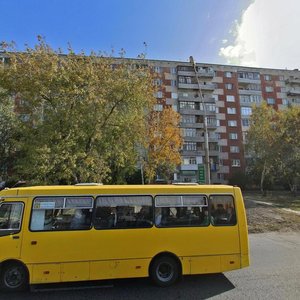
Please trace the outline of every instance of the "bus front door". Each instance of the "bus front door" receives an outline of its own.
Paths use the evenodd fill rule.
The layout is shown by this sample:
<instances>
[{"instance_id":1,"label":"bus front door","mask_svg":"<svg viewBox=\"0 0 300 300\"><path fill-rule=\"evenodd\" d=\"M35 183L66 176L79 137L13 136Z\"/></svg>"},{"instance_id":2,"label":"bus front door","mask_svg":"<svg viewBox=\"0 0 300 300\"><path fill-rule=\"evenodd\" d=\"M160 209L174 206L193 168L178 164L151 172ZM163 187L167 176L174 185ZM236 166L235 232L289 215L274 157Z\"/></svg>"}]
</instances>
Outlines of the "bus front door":
<instances>
[{"instance_id":1,"label":"bus front door","mask_svg":"<svg viewBox=\"0 0 300 300\"><path fill-rule=\"evenodd\" d=\"M24 201L12 202L5 201L0 204L0 257L0 261L3 261L11 259L20 259L21 255L22 231L21 232L22 224L22 219L24 208Z\"/></svg>"}]
</instances>

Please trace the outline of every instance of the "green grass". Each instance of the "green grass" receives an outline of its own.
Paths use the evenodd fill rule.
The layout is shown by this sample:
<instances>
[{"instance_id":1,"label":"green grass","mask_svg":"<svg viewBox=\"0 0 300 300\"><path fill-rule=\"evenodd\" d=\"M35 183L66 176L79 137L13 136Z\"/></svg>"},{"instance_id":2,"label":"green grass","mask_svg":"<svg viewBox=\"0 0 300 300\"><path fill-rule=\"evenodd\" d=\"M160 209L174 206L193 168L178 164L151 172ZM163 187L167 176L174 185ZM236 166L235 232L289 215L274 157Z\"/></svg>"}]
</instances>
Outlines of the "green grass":
<instances>
[{"instance_id":1,"label":"green grass","mask_svg":"<svg viewBox=\"0 0 300 300\"><path fill-rule=\"evenodd\" d=\"M289 192L285 191L268 191L266 196L262 196L260 192L255 191L251 192L247 191L248 192L243 192L245 199L260 201L272 203L279 207L284 208L292 209L293 210L300 211L300 195L294 196Z\"/></svg>"}]
</instances>

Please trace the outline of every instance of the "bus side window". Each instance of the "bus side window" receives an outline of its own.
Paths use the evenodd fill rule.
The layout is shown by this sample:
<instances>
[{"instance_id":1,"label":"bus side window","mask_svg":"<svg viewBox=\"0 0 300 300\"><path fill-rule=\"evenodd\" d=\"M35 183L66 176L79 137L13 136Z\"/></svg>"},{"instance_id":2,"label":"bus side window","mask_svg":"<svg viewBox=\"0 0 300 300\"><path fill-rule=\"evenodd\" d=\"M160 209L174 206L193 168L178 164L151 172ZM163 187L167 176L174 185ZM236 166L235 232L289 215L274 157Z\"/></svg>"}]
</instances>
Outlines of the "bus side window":
<instances>
[{"instance_id":1,"label":"bus side window","mask_svg":"<svg viewBox=\"0 0 300 300\"><path fill-rule=\"evenodd\" d=\"M234 200L232 196L228 195L212 195L214 196L210 196L211 206L211 214L214 220L214 224L213 225L217 226L236 225L237 220L236 219L236 213L234 205Z\"/></svg>"},{"instance_id":2,"label":"bus side window","mask_svg":"<svg viewBox=\"0 0 300 300\"><path fill-rule=\"evenodd\" d=\"M93 221L95 229L107 229L114 228L112 229L141 228L153 227L153 218L152 197L143 195L138 196L134 195L130 196L126 195L122 195L118 196L102 196L97 197L96 202L96 208Z\"/></svg>"},{"instance_id":3,"label":"bus side window","mask_svg":"<svg viewBox=\"0 0 300 300\"><path fill-rule=\"evenodd\" d=\"M38 197L34 199L30 224L30 230L35 231L51 231L74 230L79 230L90 229L91 225L91 220L93 200L91 197L75 197L71 196L69 197Z\"/></svg>"},{"instance_id":4,"label":"bus side window","mask_svg":"<svg viewBox=\"0 0 300 300\"><path fill-rule=\"evenodd\" d=\"M155 203L156 207L155 212L155 223L157 227L176 227L183 226L181 227L194 226L209 226L209 219L205 220L205 210L208 211L208 206L207 197L204 195L198 194L200 195L159 195L155 197Z\"/></svg>"}]
</instances>

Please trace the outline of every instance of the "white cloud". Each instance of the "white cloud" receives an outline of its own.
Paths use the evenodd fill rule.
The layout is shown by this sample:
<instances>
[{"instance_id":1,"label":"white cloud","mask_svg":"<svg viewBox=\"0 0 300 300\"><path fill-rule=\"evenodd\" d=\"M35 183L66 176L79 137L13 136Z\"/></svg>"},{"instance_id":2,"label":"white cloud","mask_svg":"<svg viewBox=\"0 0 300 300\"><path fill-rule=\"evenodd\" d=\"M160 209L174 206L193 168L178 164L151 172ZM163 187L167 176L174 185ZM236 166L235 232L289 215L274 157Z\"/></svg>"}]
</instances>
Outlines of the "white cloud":
<instances>
[{"instance_id":1,"label":"white cloud","mask_svg":"<svg viewBox=\"0 0 300 300\"><path fill-rule=\"evenodd\" d=\"M300 36L299 32L300 26L300 0L255 0L247 9L243 14L240 23L235 21L235 25L230 33L234 39L233 44L221 48L219 52L220 56L225 58L227 63L240 65L288 69L300 68Z\"/></svg>"}]
</instances>

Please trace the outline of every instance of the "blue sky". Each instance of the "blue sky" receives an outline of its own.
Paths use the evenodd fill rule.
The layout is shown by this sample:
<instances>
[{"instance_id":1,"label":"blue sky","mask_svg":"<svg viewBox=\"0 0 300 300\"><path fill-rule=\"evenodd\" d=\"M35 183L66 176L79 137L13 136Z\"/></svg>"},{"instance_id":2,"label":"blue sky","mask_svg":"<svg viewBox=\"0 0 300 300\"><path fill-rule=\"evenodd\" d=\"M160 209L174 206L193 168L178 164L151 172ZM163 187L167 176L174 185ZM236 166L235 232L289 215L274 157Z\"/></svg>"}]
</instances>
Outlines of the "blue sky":
<instances>
[{"instance_id":1,"label":"blue sky","mask_svg":"<svg viewBox=\"0 0 300 300\"><path fill-rule=\"evenodd\" d=\"M113 47L117 54L121 48L125 49L127 57L137 57L141 52L145 52L144 41L147 45L147 59L162 59L187 61L192 54L197 62L225 63L225 58L219 55L219 50L222 46L222 40L226 39L230 42L234 37L228 33L233 27L235 20L240 20L242 13L252 1L248 0L135 0L20 0L0 0L1 13L0 24L0 41L15 41L19 50L22 50L26 43L32 46L37 42L36 36L41 34L52 47L65 49L69 41L76 52L84 49L87 54L92 50L110 52Z\"/></svg>"}]
</instances>

